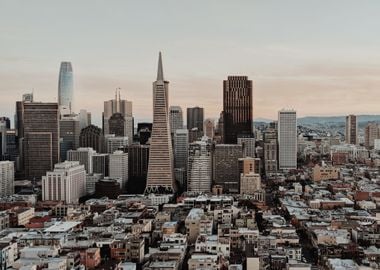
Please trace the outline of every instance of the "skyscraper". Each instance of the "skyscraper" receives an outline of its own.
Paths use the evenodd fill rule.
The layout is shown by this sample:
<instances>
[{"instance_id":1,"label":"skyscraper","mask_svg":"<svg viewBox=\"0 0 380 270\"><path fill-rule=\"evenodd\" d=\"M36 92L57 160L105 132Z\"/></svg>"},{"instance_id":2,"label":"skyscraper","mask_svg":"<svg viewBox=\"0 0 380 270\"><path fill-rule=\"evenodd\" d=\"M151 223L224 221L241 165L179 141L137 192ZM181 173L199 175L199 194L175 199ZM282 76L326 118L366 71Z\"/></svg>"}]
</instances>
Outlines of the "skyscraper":
<instances>
[{"instance_id":1,"label":"skyscraper","mask_svg":"<svg viewBox=\"0 0 380 270\"><path fill-rule=\"evenodd\" d=\"M208 137L209 138L213 139L215 134L215 127L214 120L210 119L206 119L204 122L204 135Z\"/></svg>"},{"instance_id":2,"label":"skyscraper","mask_svg":"<svg viewBox=\"0 0 380 270\"><path fill-rule=\"evenodd\" d=\"M58 102L60 110L63 114L70 114L73 110L73 71L72 67L71 62L61 62L59 75L58 92Z\"/></svg>"},{"instance_id":3,"label":"skyscraper","mask_svg":"<svg viewBox=\"0 0 380 270\"><path fill-rule=\"evenodd\" d=\"M131 194L139 194L143 193L146 186L148 168L149 156L149 145L133 144L128 147L128 186L127 191Z\"/></svg>"},{"instance_id":4,"label":"skyscraper","mask_svg":"<svg viewBox=\"0 0 380 270\"><path fill-rule=\"evenodd\" d=\"M198 131L203 132L204 113L204 109L199 107L194 107L190 108L187 108L187 129L190 130L197 127Z\"/></svg>"},{"instance_id":5,"label":"skyscraper","mask_svg":"<svg viewBox=\"0 0 380 270\"><path fill-rule=\"evenodd\" d=\"M211 145L205 137L200 141L189 144L188 170L187 175L187 190L190 192L210 192L211 188L212 176L212 164Z\"/></svg>"},{"instance_id":6,"label":"skyscraper","mask_svg":"<svg viewBox=\"0 0 380 270\"><path fill-rule=\"evenodd\" d=\"M116 179L118 179L121 189L123 190L126 188L128 180L128 153L124 153L123 151L115 151L114 153L109 155L109 177Z\"/></svg>"},{"instance_id":7,"label":"skyscraper","mask_svg":"<svg viewBox=\"0 0 380 270\"><path fill-rule=\"evenodd\" d=\"M90 147L92 148L99 153L103 151L104 145L104 137L101 129L98 127L94 125L90 125L81 130L79 140L80 147Z\"/></svg>"},{"instance_id":8,"label":"skyscraper","mask_svg":"<svg viewBox=\"0 0 380 270\"><path fill-rule=\"evenodd\" d=\"M377 123L368 123L366 127L365 128L365 147L368 149L373 149L374 147L374 143L375 139L378 139L380 134L379 133L379 127Z\"/></svg>"},{"instance_id":9,"label":"skyscraper","mask_svg":"<svg viewBox=\"0 0 380 270\"><path fill-rule=\"evenodd\" d=\"M115 93L115 99L104 102L103 123L103 129L104 135L111 134L109 125L109 121L112 116L116 113L120 113L124 118L125 122L124 129L125 136L127 136L130 144L133 142L133 136L134 132L132 106L132 102L127 100L122 100L120 94L119 90L119 94Z\"/></svg>"},{"instance_id":10,"label":"skyscraper","mask_svg":"<svg viewBox=\"0 0 380 270\"><path fill-rule=\"evenodd\" d=\"M67 153L67 160L70 161L79 161L79 165L84 165L87 174L92 174L93 172L93 160L92 158L95 153L96 155L96 151L89 147L90 148L79 148L76 150L69 150Z\"/></svg>"},{"instance_id":11,"label":"skyscraper","mask_svg":"<svg viewBox=\"0 0 380 270\"><path fill-rule=\"evenodd\" d=\"M57 103L26 102L19 103L21 110L16 118L22 119L20 122L21 126L18 134L22 141L23 157L22 157L25 173L25 177L32 179L34 178L39 179L48 171L53 169L54 164L58 163L60 154L59 145L59 112Z\"/></svg>"},{"instance_id":12,"label":"skyscraper","mask_svg":"<svg viewBox=\"0 0 380 270\"><path fill-rule=\"evenodd\" d=\"M174 135L174 167L177 168L185 168L185 171L187 166L188 148L188 130L186 129L177 129Z\"/></svg>"},{"instance_id":13,"label":"skyscraper","mask_svg":"<svg viewBox=\"0 0 380 270\"><path fill-rule=\"evenodd\" d=\"M12 195L14 194L14 162L8 161L0 161L0 197Z\"/></svg>"},{"instance_id":14,"label":"skyscraper","mask_svg":"<svg viewBox=\"0 0 380 270\"><path fill-rule=\"evenodd\" d=\"M223 138L225 144L236 144L239 135L251 135L253 126L252 105L252 81L246 76L228 76L228 79L223 81L223 118L224 124L223 129L224 133Z\"/></svg>"},{"instance_id":15,"label":"skyscraper","mask_svg":"<svg viewBox=\"0 0 380 270\"><path fill-rule=\"evenodd\" d=\"M59 122L60 126L60 159L61 161L65 161L67 157L67 151L70 150L74 150L78 148L79 146L80 127L79 122L80 121L75 118L76 117L68 116L69 117L63 116Z\"/></svg>"},{"instance_id":16,"label":"skyscraper","mask_svg":"<svg viewBox=\"0 0 380 270\"><path fill-rule=\"evenodd\" d=\"M183 117L182 108L179 106L170 106L169 111L170 112L169 115L170 124L171 134L174 135L176 130L181 129L183 129Z\"/></svg>"},{"instance_id":17,"label":"skyscraper","mask_svg":"<svg viewBox=\"0 0 380 270\"><path fill-rule=\"evenodd\" d=\"M350 115L346 116L346 131L345 133L346 143L356 145L358 142L358 126L357 119L356 115Z\"/></svg>"},{"instance_id":18,"label":"skyscraper","mask_svg":"<svg viewBox=\"0 0 380 270\"><path fill-rule=\"evenodd\" d=\"M122 114L120 113L115 113L109 118L108 122L109 130L109 134L113 134L118 137L122 137L126 136L126 131L125 126L126 128L126 122ZM134 138L128 137L129 141L130 140Z\"/></svg>"},{"instance_id":19,"label":"skyscraper","mask_svg":"<svg viewBox=\"0 0 380 270\"><path fill-rule=\"evenodd\" d=\"M175 192L173 172L174 171L173 164L173 153L170 133L169 116L168 103L169 99L168 86L169 82L164 79L161 52L159 55L157 79L153 84L153 123L149 160L146 193Z\"/></svg>"},{"instance_id":20,"label":"skyscraper","mask_svg":"<svg viewBox=\"0 0 380 270\"><path fill-rule=\"evenodd\" d=\"M282 110L278 112L278 136L279 158L279 169L283 170L296 169L297 167L297 126L296 111L292 110Z\"/></svg>"}]
</instances>

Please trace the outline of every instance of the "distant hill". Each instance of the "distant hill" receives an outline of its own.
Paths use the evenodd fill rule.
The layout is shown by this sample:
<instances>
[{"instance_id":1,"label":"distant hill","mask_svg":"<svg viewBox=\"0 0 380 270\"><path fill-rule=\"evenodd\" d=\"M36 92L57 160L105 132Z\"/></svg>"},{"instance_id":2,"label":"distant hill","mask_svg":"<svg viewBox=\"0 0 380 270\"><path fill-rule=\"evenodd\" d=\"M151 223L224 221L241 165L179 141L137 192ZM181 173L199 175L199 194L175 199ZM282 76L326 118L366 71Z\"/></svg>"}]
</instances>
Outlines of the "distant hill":
<instances>
[{"instance_id":1,"label":"distant hill","mask_svg":"<svg viewBox=\"0 0 380 270\"><path fill-rule=\"evenodd\" d=\"M300 125L321 124L341 123L345 123L345 117L347 116L338 116L316 117L312 116L314 117L306 117L298 118L296 122ZM363 124L369 122L380 122L380 115L358 115L358 122L359 124Z\"/></svg>"}]
</instances>

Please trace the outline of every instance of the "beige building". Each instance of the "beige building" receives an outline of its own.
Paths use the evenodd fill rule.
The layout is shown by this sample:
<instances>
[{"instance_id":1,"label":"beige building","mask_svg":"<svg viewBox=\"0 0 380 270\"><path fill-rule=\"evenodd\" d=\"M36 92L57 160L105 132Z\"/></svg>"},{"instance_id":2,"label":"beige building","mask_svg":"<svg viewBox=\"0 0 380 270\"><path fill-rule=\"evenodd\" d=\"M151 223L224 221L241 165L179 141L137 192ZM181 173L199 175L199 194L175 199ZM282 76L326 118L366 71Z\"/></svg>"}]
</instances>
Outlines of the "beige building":
<instances>
[{"instance_id":1,"label":"beige building","mask_svg":"<svg viewBox=\"0 0 380 270\"><path fill-rule=\"evenodd\" d=\"M261 179L260 175L252 172L251 172L247 174L241 174L240 185L240 194L245 194L252 195L257 191L261 189Z\"/></svg>"},{"instance_id":2,"label":"beige building","mask_svg":"<svg viewBox=\"0 0 380 270\"><path fill-rule=\"evenodd\" d=\"M189 213L185 220L185 224L189 243L195 243L197 238L200 233L200 223L201 219L204 214L204 210L199 208L193 208Z\"/></svg>"},{"instance_id":3,"label":"beige building","mask_svg":"<svg viewBox=\"0 0 380 270\"><path fill-rule=\"evenodd\" d=\"M317 182L329 180L335 180L339 179L339 169L331 166L324 166L316 165L313 169L313 181Z\"/></svg>"},{"instance_id":4,"label":"beige building","mask_svg":"<svg viewBox=\"0 0 380 270\"><path fill-rule=\"evenodd\" d=\"M366 127L365 128L365 147L368 149L373 149L375 144L373 143L376 141L374 140L379 138L379 128L378 124L374 123L368 123Z\"/></svg>"}]
</instances>

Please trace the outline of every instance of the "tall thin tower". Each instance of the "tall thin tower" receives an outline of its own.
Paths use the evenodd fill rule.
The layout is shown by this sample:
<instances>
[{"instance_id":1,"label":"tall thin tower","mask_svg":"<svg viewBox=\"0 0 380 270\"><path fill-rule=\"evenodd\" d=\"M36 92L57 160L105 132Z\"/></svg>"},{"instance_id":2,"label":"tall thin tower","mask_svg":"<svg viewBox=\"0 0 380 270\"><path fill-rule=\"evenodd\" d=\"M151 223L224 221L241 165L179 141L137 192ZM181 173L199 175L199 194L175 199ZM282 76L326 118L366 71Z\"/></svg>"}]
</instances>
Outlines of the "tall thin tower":
<instances>
[{"instance_id":1,"label":"tall thin tower","mask_svg":"<svg viewBox=\"0 0 380 270\"><path fill-rule=\"evenodd\" d=\"M150 148L149 159L146 193L168 193L175 192L173 172L173 155L170 131L168 99L168 81L164 80L163 71L161 52L159 54L157 79L153 84L153 124Z\"/></svg>"},{"instance_id":2,"label":"tall thin tower","mask_svg":"<svg viewBox=\"0 0 380 270\"><path fill-rule=\"evenodd\" d=\"M73 109L73 71L72 67L71 62L61 62L59 75L58 94L58 102L61 112L71 113Z\"/></svg>"}]
</instances>

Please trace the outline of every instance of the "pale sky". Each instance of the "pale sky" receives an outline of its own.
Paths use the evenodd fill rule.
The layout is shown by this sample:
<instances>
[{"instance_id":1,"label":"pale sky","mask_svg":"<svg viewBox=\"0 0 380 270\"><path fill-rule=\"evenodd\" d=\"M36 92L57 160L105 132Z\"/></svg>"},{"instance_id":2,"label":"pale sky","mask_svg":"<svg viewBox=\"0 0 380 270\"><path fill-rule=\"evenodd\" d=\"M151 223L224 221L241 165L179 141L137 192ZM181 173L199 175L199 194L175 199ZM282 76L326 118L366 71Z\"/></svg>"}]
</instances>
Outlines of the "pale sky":
<instances>
[{"instance_id":1,"label":"pale sky","mask_svg":"<svg viewBox=\"0 0 380 270\"><path fill-rule=\"evenodd\" d=\"M170 105L178 105L184 109L197 105L205 108L206 117L217 117L222 109L222 81L229 75L247 75L253 82L254 118L261 117L275 119L280 108L295 108L299 116L314 115L380 114L380 0L276 0L216 1L196 0L189 1L169 0L134 1L120 0L67 0L63 1L39 0L28 1L0 0L0 115L14 116L15 100L20 100L22 94L34 89L35 101L56 101L57 95L59 65L61 61L71 61L74 69L74 93L76 110L87 109L92 112L95 124L99 124L104 101L112 98L116 87L122 88L122 96L133 102L135 119L140 120L152 118L152 84L156 76L158 51L162 51L165 77L170 81Z\"/></svg>"}]
</instances>

